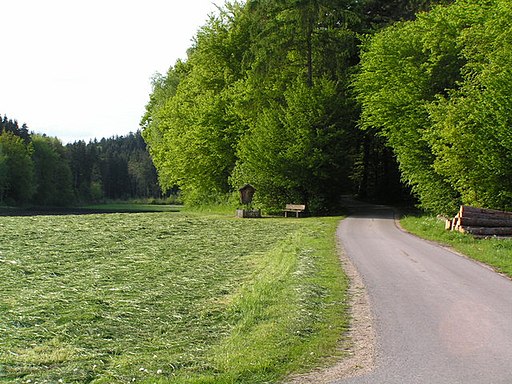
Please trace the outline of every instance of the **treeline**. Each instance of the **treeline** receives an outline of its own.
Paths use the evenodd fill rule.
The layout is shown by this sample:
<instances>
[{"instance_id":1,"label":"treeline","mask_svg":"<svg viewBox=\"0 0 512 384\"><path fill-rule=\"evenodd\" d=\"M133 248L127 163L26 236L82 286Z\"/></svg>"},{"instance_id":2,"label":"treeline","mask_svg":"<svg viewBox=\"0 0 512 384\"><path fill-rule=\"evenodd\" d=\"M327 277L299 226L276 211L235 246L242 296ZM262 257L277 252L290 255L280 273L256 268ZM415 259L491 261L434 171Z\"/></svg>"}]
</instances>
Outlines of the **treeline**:
<instances>
[{"instance_id":1,"label":"treeline","mask_svg":"<svg viewBox=\"0 0 512 384\"><path fill-rule=\"evenodd\" d=\"M429 10L436 1L418 0L249 0L243 3L228 3L200 29L185 61L177 61L166 74L154 77L153 90L142 121L143 134L159 174L160 185L165 189L179 187L186 202L195 203L230 194L246 183L256 186L257 205L270 209L280 209L287 203L305 203L312 211L319 212L334 208L341 194L355 192L362 196L378 199L402 199L409 195L409 190L401 181L395 154L388 140L371 129L360 130L361 94L354 92L354 77L361 68L360 46L372 35L397 21L414 20L416 12Z\"/></svg>"},{"instance_id":2,"label":"treeline","mask_svg":"<svg viewBox=\"0 0 512 384\"><path fill-rule=\"evenodd\" d=\"M439 213L455 213L459 204L501 209L512 209L512 26L512 3L507 0L468 0L446 1L408 0L249 0L243 3L229 3L199 31L185 61L178 61L165 75L154 78L153 91L142 121L144 137L149 146L163 188L179 186L188 202L234 192L247 182L257 187L258 205L276 209L288 202L305 203L314 211L322 211L334 206L339 195L348 192L375 199L406 198L410 192L423 208Z\"/></svg>"},{"instance_id":3,"label":"treeline","mask_svg":"<svg viewBox=\"0 0 512 384\"><path fill-rule=\"evenodd\" d=\"M124 200L136 198L161 198L161 190L158 183L156 170L151 160L144 141L139 131L125 136L117 136L111 138L91 141L87 144L83 141L79 141L66 145L68 162L71 170L73 190L78 198L85 201L100 201L104 199L117 199Z\"/></svg>"},{"instance_id":4,"label":"treeline","mask_svg":"<svg viewBox=\"0 0 512 384\"><path fill-rule=\"evenodd\" d=\"M125 136L115 137L87 143L80 141L64 146L59 139L38 134L30 133L26 123L19 127L18 122L4 116L0 121L0 204L9 205L17 205L30 204L42 206L67 206L79 203L99 201L106 199L119 199L160 197L161 193L157 180L156 172L146 149L146 145L139 132Z\"/></svg>"},{"instance_id":5,"label":"treeline","mask_svg":"<svg viewBox=\"0 0 512 384\"><path fill-rule=\"evenodd\" d=\"M403 179L407 181L423 206L433 211L454 214L459 204L500 209L512 209L512 23L512 3L508 0L461 0L448 7L439 7L428 13L419 15L417 21L397 24L382 31L366 42L363 47L361 68L355 82L358 98L362 106L362 125L367 131L383 137L396 154Z\"/></svg>"}]
</instances>

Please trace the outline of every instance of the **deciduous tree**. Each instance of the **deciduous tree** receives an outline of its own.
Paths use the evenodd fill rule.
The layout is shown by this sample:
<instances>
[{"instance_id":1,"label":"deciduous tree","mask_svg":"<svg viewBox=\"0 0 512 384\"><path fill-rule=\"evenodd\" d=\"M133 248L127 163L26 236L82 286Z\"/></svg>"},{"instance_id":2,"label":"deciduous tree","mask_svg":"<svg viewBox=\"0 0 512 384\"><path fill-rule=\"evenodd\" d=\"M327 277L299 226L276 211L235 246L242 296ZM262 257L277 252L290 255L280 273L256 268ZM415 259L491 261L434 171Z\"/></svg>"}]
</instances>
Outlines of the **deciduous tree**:
<instances>
[{"instance_id":1,"label":"deciduous tree","mask_svg":"<svg viewBox=\"0 0 512 384\"><path fill-rule=\"evenodd\" d=\"M4 168L6 176L3 191L2 200L12 203L19 203L21 204L29 202L35 192L34 173L34 167L31 156L33 150L31 145L26 145L23 139L10 132L5 132L0 135L0 144L1 150L5 163Z\"/></svg>"}]
</instances>

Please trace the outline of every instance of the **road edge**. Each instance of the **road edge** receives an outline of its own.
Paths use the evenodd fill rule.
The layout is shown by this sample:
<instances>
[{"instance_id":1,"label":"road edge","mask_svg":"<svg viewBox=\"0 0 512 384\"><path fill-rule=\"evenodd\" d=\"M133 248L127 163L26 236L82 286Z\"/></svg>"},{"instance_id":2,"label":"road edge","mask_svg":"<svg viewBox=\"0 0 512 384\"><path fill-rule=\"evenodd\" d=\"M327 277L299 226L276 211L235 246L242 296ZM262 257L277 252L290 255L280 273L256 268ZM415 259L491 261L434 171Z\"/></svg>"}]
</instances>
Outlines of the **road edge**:
<instances>
[{"instance_id":1,"label":"road edge","mask_svg":"<svg viewBox=\"0 0 512 384\"><path fill-rule=\"evenodd\" d=\"M375 368L377 339L374 324L374 314L366 287L361 276L343 248L340 230L343 220L339 223L336 233L337 250L342 267L349 281L348 289L350 322L349 328L338 348L346 354L332 366L318 369L308 373L293 376L285 383L290 384L323 384L332 383L339 380L366 374Z\"/></svg>"}]
</instances>

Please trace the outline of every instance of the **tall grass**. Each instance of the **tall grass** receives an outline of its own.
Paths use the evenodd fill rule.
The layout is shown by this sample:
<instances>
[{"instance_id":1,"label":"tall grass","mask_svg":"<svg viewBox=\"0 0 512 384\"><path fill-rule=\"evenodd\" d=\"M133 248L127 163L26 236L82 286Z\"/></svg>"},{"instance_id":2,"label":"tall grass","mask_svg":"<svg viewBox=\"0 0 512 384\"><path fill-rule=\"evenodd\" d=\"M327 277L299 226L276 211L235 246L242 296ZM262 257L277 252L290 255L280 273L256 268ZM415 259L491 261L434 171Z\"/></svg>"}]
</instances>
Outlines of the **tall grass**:
<instances>
[{"instance_id":1,"label":"tall grass","mask_svg":"<svg viewBox=\"0 0 512 384\"><path fill-rule=\"evenodd\" d=\"M468 234L462 234L458 232L444 230L444 221L434 217L425 215L423 216L407 216L401 219L400 224L407 230L421 237L444 244L453 248L459 252L481 262L493 267L498 271L512 277L512 239L488 238L486 239L476 238Z\"/></svg>"},{"instance_id":2,"label":"tall grass","mask_svg":"<svg viewBox=\"0 0 512 384\"><path fill-rule=\"evenodd\" d=\"M228 217L167 213L144 213L74 216L3 217L0 222L0 382L30 383L254 383L277 382L291 372L305 370L335 354L336 345L347 324L345 306L346 282L339 267L334 242L335 218L294 220L273 219L243 220Z\"/></svg>"}]
</instances>

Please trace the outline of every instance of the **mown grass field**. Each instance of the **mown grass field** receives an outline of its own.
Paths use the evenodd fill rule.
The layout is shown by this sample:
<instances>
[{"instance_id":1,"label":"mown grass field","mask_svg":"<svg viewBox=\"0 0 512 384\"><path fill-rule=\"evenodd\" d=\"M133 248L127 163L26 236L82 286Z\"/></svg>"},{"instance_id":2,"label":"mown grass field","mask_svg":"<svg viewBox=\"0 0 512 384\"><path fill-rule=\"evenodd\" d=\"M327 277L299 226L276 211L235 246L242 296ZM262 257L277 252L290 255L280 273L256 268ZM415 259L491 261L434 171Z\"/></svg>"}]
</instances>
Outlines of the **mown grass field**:
<instances>
[{"instance_id":1,"label":"mown grass field","mask_svg":"<svg viewBox=\"0 0 512 384\"><path fill-rule=\"evenodd\" d=\"M448 231L444 229L445 222L433 216L406 216L400 220L401 225L408 231L424 238L444 244L467 256L493 267L499 272L503 273L512 278L512 239L501 239L497 238L479 239L467 234L462 234L458 232Z\"/></svg>"},{"instance_id":2,"label":"mown grass field","mask_svg":"<svg viewBox=\"0 0 512 384\"><path fill-rule=\"evenodd\" d=\"M336 345L347 326L346 299L346 283L336 253L334 233L339 218L281 219L242 220L229 217L165 212L161 213L101 214L72 216L0 217L0 382L23 383L276 383L291 372L303 371L336 355Z\"/></svg>"}]
</instances>

